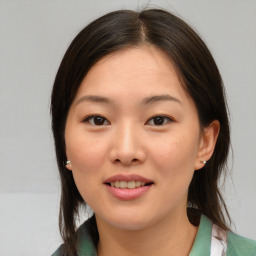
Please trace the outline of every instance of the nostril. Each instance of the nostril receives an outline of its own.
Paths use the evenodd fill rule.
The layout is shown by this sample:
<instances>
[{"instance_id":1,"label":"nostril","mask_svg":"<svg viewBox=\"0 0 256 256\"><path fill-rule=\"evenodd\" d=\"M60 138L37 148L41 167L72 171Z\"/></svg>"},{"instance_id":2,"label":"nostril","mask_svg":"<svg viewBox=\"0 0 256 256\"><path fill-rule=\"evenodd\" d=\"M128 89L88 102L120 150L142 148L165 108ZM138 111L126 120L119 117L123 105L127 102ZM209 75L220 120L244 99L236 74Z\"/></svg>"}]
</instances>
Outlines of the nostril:
<instances>
[{"instance_id":1,"label":"nostril","mask_svg":"<svg viewBox=\"0 0 256 256\"><path fill-rule=\"evenodd\" d=\"M130 164L139 162L139 159L135 158L131 160L123 159L125 160L115 159L116 164L117 163L122 163L127 165L131 165Z\"/></svg>"}]
</instances>

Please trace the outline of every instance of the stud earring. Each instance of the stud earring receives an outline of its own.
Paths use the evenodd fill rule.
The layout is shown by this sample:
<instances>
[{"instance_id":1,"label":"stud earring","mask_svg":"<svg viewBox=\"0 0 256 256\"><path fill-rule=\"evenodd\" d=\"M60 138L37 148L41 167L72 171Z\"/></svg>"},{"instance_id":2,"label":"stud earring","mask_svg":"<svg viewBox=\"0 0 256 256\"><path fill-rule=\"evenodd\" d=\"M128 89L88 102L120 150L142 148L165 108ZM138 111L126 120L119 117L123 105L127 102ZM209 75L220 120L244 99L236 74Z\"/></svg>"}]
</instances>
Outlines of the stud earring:
<instances>
[{"instance_id":1,"label":"stud earring","mask_svg":"<svg viewBox=\"0 0 256 256\"><path fill-rule=\"evenodd\" d=\"M204 160L199 161L204 164L206 164L208 162Z\"/></svg>"},{"instance_id":2,"label":"stud earring","mask_svg":"<svg viewBox=\"0 0 256 256\"><path fill-rule=\"evenodd\" d=\"M66 163L66 165L71 165L71 161L69 160L67 160Z\"/></svg>"}]
</instances>

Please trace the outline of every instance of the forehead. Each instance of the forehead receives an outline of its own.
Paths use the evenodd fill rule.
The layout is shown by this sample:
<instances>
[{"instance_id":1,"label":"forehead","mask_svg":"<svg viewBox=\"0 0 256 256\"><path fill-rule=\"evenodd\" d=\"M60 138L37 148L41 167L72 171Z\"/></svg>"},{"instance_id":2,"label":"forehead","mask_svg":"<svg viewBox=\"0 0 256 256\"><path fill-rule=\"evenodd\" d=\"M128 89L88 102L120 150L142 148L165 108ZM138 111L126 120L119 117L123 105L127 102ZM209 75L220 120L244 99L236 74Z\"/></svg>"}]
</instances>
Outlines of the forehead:
<instances>
[{"instance_id":1,"label":"forehead","mask_svg":"<svg viewBox=\"0 0 256 256\"><path fill-rule=\"evenodd\" d=\"M89 71L83 80L79 88L76 98L84 94L94 94L96 93L106 97L113 96L117 97L123 94L134 98L149 94L169 93L179 95L183 97L187 97L186 93L181 83L174 65L167 54L163 51L151 45L144 46L126 48L112 53L104 57L95 64Z\"/></svg>"},{"instance_id":2,"label":"forehead","mask_svg":"<svg viewBox=\"0 0 256 256\"><path fill-rule=\"evenodd\" d=\"M154 71L161 68L163 72L174 72L174 66L171 61L168 55L162 50L152 45L144 45L140 46L129 47L116 51L107 55L100 60L96 64L97 66L104 65L104 66L109 64L119 70L123 69L124 71L137 69L146 71L146 70L150 71L150 70ZM126 65L119 66L120 63L124 63Z\"/></svg>"}]
</instances>

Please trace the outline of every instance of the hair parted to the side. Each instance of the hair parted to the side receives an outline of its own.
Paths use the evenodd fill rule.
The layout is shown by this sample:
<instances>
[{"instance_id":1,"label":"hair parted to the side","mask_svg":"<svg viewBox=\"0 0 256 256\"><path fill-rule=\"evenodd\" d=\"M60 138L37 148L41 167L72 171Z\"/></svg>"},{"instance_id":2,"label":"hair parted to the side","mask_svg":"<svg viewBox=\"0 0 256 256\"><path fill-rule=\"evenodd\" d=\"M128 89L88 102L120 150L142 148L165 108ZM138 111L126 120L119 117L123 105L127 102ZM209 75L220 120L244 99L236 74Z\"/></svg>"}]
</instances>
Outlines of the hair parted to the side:
<instances>
[{"instance_id":1,"label":"hair parted to the side","mask_svg":"<svg viewBox=\"0 0 256 256\"><path fill-rule=\"evenodd\" d=\"M76 255L76 228L75 221L80 205L85 204L77 189L71 172L66 169L65 164L66 158L64 132L67 115L79 87L88 70L100 59L110 53L129 47L150 44L163 50L174 64L184 87L195 103L199 116L201 127L205 127L215 120L219 120L221 128L213 156L201 170L195 172L189 188L188 199L191 205L207 216L215 223L225 229L229 229L225 218L230 219L225 203L219 189L218 183L221 175L225 174L227 158L229 150L230 140L229 122L223 84L220 74L213 58L207 47L193 29L182 20L169 12L158 9L149 9L138 12L127 10L114 11L99 18L88 25L75 37L65 54L58 70L53 87L51 103L52 124L57 160L61 182L61 198L59 220L60 231L64 242L64 250L67 255ZM194 211L188 210L188 216Z\"/></svg>"}]
</instances>

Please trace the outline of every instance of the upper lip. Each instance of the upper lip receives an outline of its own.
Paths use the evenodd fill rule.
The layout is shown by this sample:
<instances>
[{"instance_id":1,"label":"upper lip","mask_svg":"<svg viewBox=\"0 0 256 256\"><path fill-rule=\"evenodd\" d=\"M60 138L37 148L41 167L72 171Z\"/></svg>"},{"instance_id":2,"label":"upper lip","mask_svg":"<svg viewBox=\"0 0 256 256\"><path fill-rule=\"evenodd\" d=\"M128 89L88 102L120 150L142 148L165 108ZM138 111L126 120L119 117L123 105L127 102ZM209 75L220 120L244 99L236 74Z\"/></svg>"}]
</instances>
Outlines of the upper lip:
<instances>
[{"instance_id":1,"label":"upper lip","mask_svg":"<svg viewBox=\"0 0 256 256\"><path fill-rule=\"evenodd\" d=\"M119 181L139 181L147 183L153 183L153 181L141 176L136 174L132 174L128 175L118 174L119 175L115 175L110 177L105 180L104 179L104 183L109 183Z\"/></svg>"}]
</instances>

